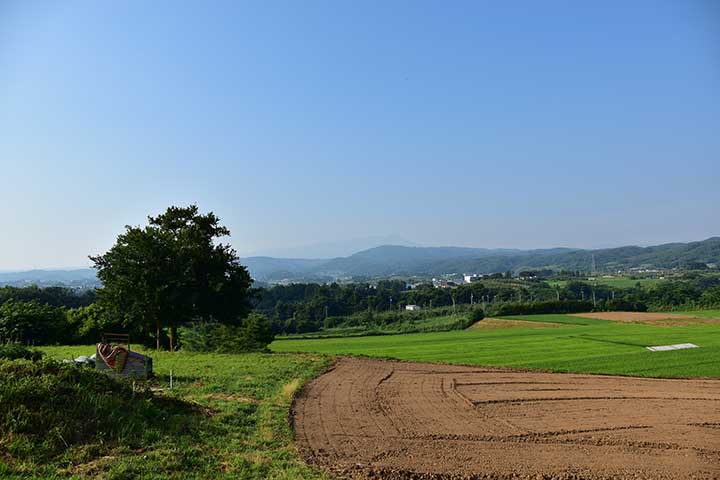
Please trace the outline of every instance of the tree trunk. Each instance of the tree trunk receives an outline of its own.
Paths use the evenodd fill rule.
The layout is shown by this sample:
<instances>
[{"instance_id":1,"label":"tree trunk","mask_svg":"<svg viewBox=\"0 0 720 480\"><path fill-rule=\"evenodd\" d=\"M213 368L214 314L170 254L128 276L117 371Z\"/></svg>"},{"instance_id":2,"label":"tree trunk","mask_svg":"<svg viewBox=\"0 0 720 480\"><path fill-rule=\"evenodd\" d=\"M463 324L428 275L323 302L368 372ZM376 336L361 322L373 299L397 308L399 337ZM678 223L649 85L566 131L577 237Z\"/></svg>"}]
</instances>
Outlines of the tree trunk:
<instances>
[{"instance_id":1,"label":"tree trunk","mask_svg":"<svg viewBox=\"0 0 720 480\"><path fill-rule=\"evenodd\" d=\"M169 333L169 337L170 351L173 352L176 350L177 346L177 328L175 323L171 322L170 330Z\"/></svg>"},{"instance_id":2,"label":"tree trunk","mask_svg":"<svg viewBox=\"0 0 720 480\"><path fill-rule=\"evenodd\" d=\"M161 334L161 330L160 321L158 318L156 321L156 348L159 353L160 350Z\"/></svg>"}]
</instances>

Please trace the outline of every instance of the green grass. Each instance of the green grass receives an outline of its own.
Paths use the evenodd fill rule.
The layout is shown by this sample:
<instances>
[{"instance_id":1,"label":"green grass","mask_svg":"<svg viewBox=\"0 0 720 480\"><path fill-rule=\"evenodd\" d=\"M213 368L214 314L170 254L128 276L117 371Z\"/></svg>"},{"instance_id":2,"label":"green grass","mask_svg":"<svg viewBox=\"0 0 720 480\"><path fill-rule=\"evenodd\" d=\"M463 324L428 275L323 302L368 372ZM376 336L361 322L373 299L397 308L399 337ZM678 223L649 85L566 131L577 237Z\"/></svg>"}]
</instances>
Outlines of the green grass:
<instances>
[{"instance_id":1,"label":"green grass","mask_svg":"<svg viewBox=\"0 0 720 480\"><path fill-rule=\"evenodd\" d=\"M293 334L278 338L278 340L317 338L362 336L377 335L392 335L414 333L459 330L466 328L473 323L469 318L469 312L464 312L454 315L443 315L418 319L410 318L392 323L337 327L324 329L320 331L301 334Z\"/></svg>"},{"instance_id":2,"label":"green grass","mask_svg":"<svg viewBox=\"0 0 720 480\"><path fill-rule=\"evenodd\" d=\"M533 329L473 330L380 337L364 337L340 339L290 340L272 343L270 348L279 352L311 352L327 354L348 354L432 362L504 366L560 372L570 372L658 377L720 377L720 325L704 325L675 327L628 324L556 315L509 317L514 319L567 324L550 329ZM678 343L694 343L702 348L664 352L649 352L645 346L673 344ZM572 323L586 320L581 326Z\"/></svg>"},{"instance_id":3,"label":"green grass","mask_svg":"<svg viewBox=\"0 0 720 480\"><path fill-rule=\"evenodd\" d=\"M555 326L550 328L483 329L384 336L314 339L289 339L274 342L271 347L278 354L246 354L236 355L148 352L153 358L157 377L150 384L165 391L155 394L161 399L192 407L187 419L169 416L166 427L153 426L139 444L132 441L74 445L58 454L35 458L31 448L22 456L10 454L7 450L9 443L0 441L0 478L16 480L29 478L170 479L327 479L325 475L303 464L292 444L292 434L287 419L293 394L302 384L328 367L332 355L347 354L430 362L502 366L550 371L661 377L720 377L720 325L663 326L614 322L563 315L526 315L506 318ZM41 348L50 358L60 359L92 353L93 346ZM666 352L649 352L644 347L685 342L696 343L701 348ZM686 313L707 318L720 318L720 310ZM168 391L170 369L174 375L175 388Z\"/></svg>"},{"instance_id":4,"label":"green grass","mask_svg":"<svg viewBox=\"0 0 720 480\"><path fill-rule=\"evenodd\" d=\"M635 279L623 277L617 278L598 278L590 282L617 288L630 288L634 287L639 283L643 287L652 287L665 280L654 278L649 278Z\"/></svg>"},{"instance_id":5,"label":"green grass","mask_svg":"<svg viewBox=\"0 0 720 480\"><path fill-rule=\"evenodd\" d=\"M626 277L605 278L599 277L594 280L588 280L586 277L578 280L588 283L593 283L618 288L630 288L635 287L638 282L643 287L651 287L664 280L657 278L646 278L634 279ZM547 282L552 286L563 287L569 282L566 280L556 280Z\"/></svg>"},{"instance_id":6,"label":"green grass","mask_svg":"<svg viewBox=\"0 0 720 480\"><path fill-rule=\"evenodd\" d=\"M185 429L144 439L141 448L131 445L105 446L98 443L93 448L69 449L61 456L42 462L5 455L0 441L0 478L48 478L74 476L78 478L123 479L319 479L327 477L303 464L292 445L292 433L287 420L293 394L308 380L327 368L329 359L313 355L244 354L234 355L151 352L157 377L151 384L166 388L164 393L157 394L160 398L184 400L201 411ZM41 349L49 356L58 359L93 353L93 346L75 347L46 347ZM174 390L167 390L171 368L174 376Z\"/></svg>"},{"instance_id":7,"label":"green grass","mask_svg":"<svg viewBox=\"0 0 720 480\"><path fill-rule=\"evenodd\" d=\"M720 310L705 310L701 311L673 311L670 313L677 314L681 314L704 318L720 319Z\"/></svg>"}]
</instances>

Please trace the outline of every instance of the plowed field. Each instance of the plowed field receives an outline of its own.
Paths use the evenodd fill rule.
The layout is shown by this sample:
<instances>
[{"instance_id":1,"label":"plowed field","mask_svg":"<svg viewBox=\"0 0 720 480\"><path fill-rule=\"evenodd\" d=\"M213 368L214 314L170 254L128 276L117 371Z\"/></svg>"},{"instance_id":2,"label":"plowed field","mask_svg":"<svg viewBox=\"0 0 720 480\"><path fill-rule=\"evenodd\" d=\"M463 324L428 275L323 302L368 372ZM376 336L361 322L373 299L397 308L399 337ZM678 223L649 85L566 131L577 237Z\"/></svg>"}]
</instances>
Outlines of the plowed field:
<instances>
[{"instance_id":1,"label":"plowed field","mask_svg":"<svg viewBox=\"0 0 720 480\"><path fill-rule=\"evenodd\" d=\"M297 445L307 461L343 477L402 479L467 479L482 478L577 479L644 478L661 479L720 478L720 380L671 380L589 375L533 373L473 367L354 359L339 359L334 369L311 382L296 401L292 411Z\"/></svg>"}]
</instances>

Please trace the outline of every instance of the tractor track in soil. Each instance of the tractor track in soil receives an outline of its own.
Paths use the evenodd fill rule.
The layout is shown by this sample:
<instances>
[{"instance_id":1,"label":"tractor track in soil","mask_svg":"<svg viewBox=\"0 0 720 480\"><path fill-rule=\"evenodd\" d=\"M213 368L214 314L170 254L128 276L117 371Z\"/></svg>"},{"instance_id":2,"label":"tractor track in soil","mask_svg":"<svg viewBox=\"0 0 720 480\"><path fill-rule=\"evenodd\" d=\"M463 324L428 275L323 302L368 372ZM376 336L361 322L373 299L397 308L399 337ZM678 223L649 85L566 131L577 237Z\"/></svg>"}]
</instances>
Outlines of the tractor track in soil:
<instances>
[{"instance_id":1,"label":"tractor track in soil","mask_svg":"<svg viewBox=\"0 0 720 480\"><path fill-rule=\"evenodd\" d=\"M592 479L720 479L720 380L706 379L678 380L572 374L533 373L500 369L348 358L341 358L330 371L310 382L293 404L292 418L298 449L307 461L339 477L358 479Z\"/></svg>"}]
</instances>

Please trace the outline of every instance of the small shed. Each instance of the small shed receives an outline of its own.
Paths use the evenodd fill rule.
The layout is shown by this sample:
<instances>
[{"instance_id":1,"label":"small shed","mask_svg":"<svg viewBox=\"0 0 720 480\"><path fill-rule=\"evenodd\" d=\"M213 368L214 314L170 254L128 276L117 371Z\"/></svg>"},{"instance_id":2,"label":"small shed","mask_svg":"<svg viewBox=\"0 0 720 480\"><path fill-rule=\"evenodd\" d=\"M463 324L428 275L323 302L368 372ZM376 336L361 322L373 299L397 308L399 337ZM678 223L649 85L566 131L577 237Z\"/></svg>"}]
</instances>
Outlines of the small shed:
<instances>
[{"instance_id":1,"label":"small shed","mask_svg":"<svg viewBox=\"0 0 720 480\"><path fill-rule=\"evenodd\" d=\"M106 333L96 347L95 369L119 376L146 379L152 375L152 358L131 350L130 345L129 335L125 334L118 334Z\"/></svg>"},{"instance_id":2,"label":"small shed","mask_svg":"<svg viewBox=\"0 0 720 480\"><path fill-rule=\"evenodd\" d=\"M405 310L412 311L416 311L421 310L421 307L418 305L412 304L410 304L405 306Z\"/></svg>"}]
</instances>

